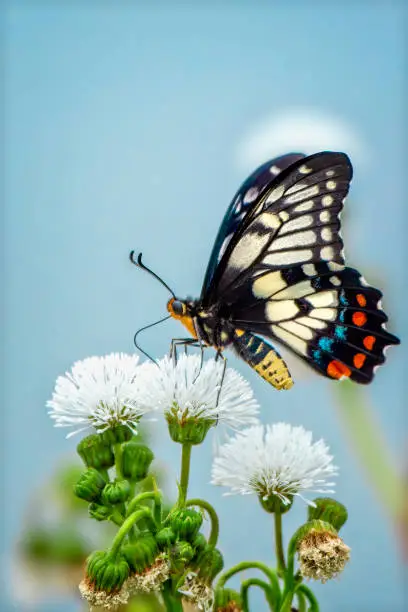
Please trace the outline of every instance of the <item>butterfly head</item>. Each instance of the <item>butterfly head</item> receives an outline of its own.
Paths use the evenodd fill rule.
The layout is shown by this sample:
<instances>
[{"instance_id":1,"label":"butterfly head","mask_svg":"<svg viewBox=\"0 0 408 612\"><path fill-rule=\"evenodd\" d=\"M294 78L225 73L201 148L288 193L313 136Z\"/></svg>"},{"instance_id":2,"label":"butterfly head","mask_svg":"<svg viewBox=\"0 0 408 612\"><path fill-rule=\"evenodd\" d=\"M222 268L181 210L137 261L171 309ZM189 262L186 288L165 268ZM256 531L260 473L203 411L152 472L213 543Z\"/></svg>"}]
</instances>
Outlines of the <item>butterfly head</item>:
<instances>
[{"instance_id":1,"label":"butterfly head","mask_svg":"<svg viewBox=\"0 0 408 612\"><path fill-rule=\"evenodd\" d=\"M193 318L191 309L191 305L189 302L185 301L172 297L167 303L167 309L171 316L175 319L180 321L187 329L191 333L193 337L196 337L196 333L193 321Z\"/></svg>"}]
</instances>

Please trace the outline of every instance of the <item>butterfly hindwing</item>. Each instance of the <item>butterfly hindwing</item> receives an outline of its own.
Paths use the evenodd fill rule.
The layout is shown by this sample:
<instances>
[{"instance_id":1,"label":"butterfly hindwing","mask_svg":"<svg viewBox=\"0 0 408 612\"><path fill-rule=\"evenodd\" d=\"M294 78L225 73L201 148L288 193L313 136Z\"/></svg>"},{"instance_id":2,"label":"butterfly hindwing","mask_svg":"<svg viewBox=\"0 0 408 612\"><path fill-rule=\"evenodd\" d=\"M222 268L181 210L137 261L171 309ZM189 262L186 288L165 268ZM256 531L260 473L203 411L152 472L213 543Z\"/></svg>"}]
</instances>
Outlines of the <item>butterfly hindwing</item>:
<instances>
[{"instance_id":1,"label":"butterfly hindwing","mask_svg":"<svg viewBox=\"0 0 408 612\"><path fill-rule=\"evenodd\" d=\"M215 240L214 246L209 261L203 285L202 294L206 293L212 281L216 269L229 243L245 217L250 211L255 202L275 177L296 162L304 158L304 154L298 153L291 153L269 160L256 169L246 180L239 189L232 200L226 212Z\"/></svg>"},{"instance_id":2,"label":"butterfly hindwing","mask_svg":"<svg viewBox=\"0 0 408 612\"><path fill-rule=\"evenodd\" d=\"M384 362L384 350L387 345L400 343L396 337L388 333L384 327L387 318L380 305L381 292L367 285L357 270L336 264L321 262L315 265L306 264L277 272L267 272L255 278L246 286L241 286L243 300L232 305L232 316L235 324L245 330L249 330L277 340L290 348L323 375L333 378L349 377L358 383L368 383L373 379L374 368ZM263 297L256 300L250 297L256 283L263 288Z\"/></svg>"}]
</instances>

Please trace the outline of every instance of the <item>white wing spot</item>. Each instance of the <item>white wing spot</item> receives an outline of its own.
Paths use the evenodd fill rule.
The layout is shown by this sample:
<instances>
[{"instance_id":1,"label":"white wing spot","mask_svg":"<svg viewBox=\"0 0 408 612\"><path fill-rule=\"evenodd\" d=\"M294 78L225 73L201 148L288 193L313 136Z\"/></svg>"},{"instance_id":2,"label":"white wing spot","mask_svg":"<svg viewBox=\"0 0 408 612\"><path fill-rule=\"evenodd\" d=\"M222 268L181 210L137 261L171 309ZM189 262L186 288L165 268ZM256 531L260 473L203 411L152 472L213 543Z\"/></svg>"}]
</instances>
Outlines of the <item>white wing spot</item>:
<instances>
[{"instance_id":1,"label":"white wing spot","mask_svg":"<svg viewBox=\"0 0 408 612\"><path fill-rule=\"evenodd\" d=\"M332 190L334 190L336 187L337 183L335 181L331 180L329 181L327 181L326 185L327 189Z\"/></svg>"},{"instance_id":2,"label":"white wing spot","mask_svg":"<svg viewBox=\"0 0 408 612\"><path fill-rule=\"evenodd\" d=\"M288 204L293 204L313 197L319 194L319 188L318 184L293 194L286 198L285 198L284 202ZM289 189L287 193L291 192Z\"/></svg>"},{"instance_id":3,"label":"white wing spot","mask_svg":"<svg viewBox=\"0 0 408 612\"><path fill-rule=\"evenodd\" d=\"M309 316L315 319L334 321L336 318L337 314L337 310L333 308L317 308L310 311Z\"/></svg>"},{"instance_id":4,"label":"white wing spot","mask_svg":"<svg viewBox=\"0 0 408 612\"><path fill-rule=\"evenodd\" d=\"M333 176L335 174L334 170L329 170L326 172L326 176L329 177Z\"/></svg>"},{"instance_id":5,"label":"white wing spot","mask_svg":"<svg viewBox=\"0 0 408 612\"><path fill-rule=\"evenodd\" d=\"M341 280L336 276L331 276L329 280L333 285L337 286L341 285Z\"/></svg>"},{"instance_id":6,"label":"white wing spot","mask_svg":"<svg viewBox=\"0 0 408 612\"><path fill-rule=\"evenodd\" d=\"M243 236L241 239L232 251L228 265L239 270L248 268L259 255L262 250L270 240L269 234L262 235L256 232L252 232Z\"/></svg>"},{"instance_id":7,"label":"white wing spot","mask_svg":"<svg viewBox=\"0 0 408 612\"><path fill-rule=\"evenodd\" d=\"M327 211L322 211L319 217L321 222L325 222L323 223L329 222L330 218L330 213Z\"/></svg>"},{"instance_id":8,"label":"white wing spot","mask_svg":"<svg viewBox=\"0 0 408 612\"><path fill-rule=\"evenodd\" d=\"M298 322L314 329L325 329L327 326L327 324L321 320L304 316L305 317L300 317L296 319Z\"/></svg>"},{"instance_id":9,"label":"white wing spot","mask_svg":"<svg viewBox=\"0 0 408 612\"><path fill-rule=\"evenodd\" d=\"M322 259L328 261L332 260L334 256L334 252L332 247L328 247L328 246L322 248L320 254Z\"/></svg>"},{"instance_id":10,"label":"white wing spot","mask_svg":"<svg viewBox=\"0 0 408 612\"><path fill-rule=\"evenodd\" d=\"M329 227L324 227L321 231L321 236L324 241L329 242L332 240L333 234L332 236L332 232Z\"/></svg>"},{"instance_id":11,"label":"white wing spot","mask_svg":"<svg viewBox=\"0 0 408 612\"><path fill-rule=\"evenodd\" d=\"M272 165L269 170L271 174L275 175L275 176L279 174L281 171L279 167L275 165Z\"/></svg>"},{"instance_id":12,"label":"white wing spot","mask_svg":"<svg viewBox=\"0 0 408 612\"><path fill-rule=\"evenodd\" d=\"M285 211L281 211L279 214L280 219L284 222L286 222L289 218L289 214Z\"/></svg>"},{"instance_id":13,"label":"white wing spot","mask_svg":"<svg viewBox=\"0 0 408 612\"><path fill-rule=\"evenodd\" d=\"M267 298L273 295L283 289L287 287L287 284L282 277L280 272L276 271L265 274L254 281L252 287L252 292L255 297L260 298Z\"/></svg>"},{"instance_id":14,"label":"white wing spot","mask_svg":"<svg viewBox=\"0 0 408 612\"><path fill-rule=\"evenodd\" d=\"M280 185L280 186L274 189L269 195L266 200L266 203L269 204L273 203L281 198L283 194L285 191L285 185Z\"/></svg>"},{"instance_id":15,"label":"white wing spot","mask_svg":"<svg viewBox=\"0 0 408 612\"><path fill-rule=\"evenodd\" d=\"M273 325L272 330L275 336L287 344L296 352L302 355L307 356L307 342L297 337L288 331L283 329L279 326Z\"/></svg>"},{"instance_id":16,"label":"white wing spot","mask_svg":"<svg viewBox=\"0 0 408 612\"><path fill-rule=\"evenodd\" d=\"M302 165L299 169L299 173L304 174L310 174L308 173L312 172L312 168L307 167L306 165Z\"/></svg>"},{"instance_id":17,"label":"white wing spot","mask_svg":"<svg viewBox=\"0 0 408 612\"><path fill-rule=\"evenodd\" d=\"M294 321L284 322L280 323L280 327L297 336L306 340L313 340L314 335L313 331L308 327L306 327Z\"/></svg>"},{"instance_id":18,"label":"white wing spot","mask_svg":"<svg viewBox=\"0 0 408 612\"><path fill-rule=\"evenodd\" d=\"M290 232L305 228L313 224L313 217L310 215L304 215L287 222L280 231L280 235Z\"/></svg>"},{"instance_id":19,"label":"white wing spot","mask_svg":"<svg viewBox=\"0 0 408 612\"><path fill-rule=\"evenodd\" d=\"M308 249L300 250L285 252L269 254L263 260L265 264L269 264L275 266L280 266L284 265L297 264L310 260L313 256L313 251Z\"/></svg>"},{"instance_id":20,"label":"white wing spot","mask_svg":"<svg viewBox=\"0 0 408 612\"><path fill-rule=\"evenodd\" d=\"M308 276L315 276L317 272L314 264L306 264L302 266L302 268L303 272Z\"/></svg>"},{"instance_id":21,"label":"white wing spot","mask_svg":"<svg viewBox=\"0 0 408 612\"><path fill-rule=\"evenodd\" d=\"M328 207L326 206L330 206L333 203L334 199L333 197L329 195L325 195L324 197L323 195L322 202L323 206Z\"/></svg>"},{"instance_id":22,"label":"white wing spot","mask_svg":"<svg viewBox=\"0 0 408 612\"><path fill-rule=\"evenodd\" d=\"M315 308L321 308L337 306L338 304L337 291L325 290L327 291L322 291L306 298L309 303Z\"/></svg>"},{"instance_id":23,"label":"white wing spot","mask_svg":"<svg viewBox=\"0 0 408 612\"><path fill-rule=\"evenodd\" d=\"M314 292L310 280L305 280L297 283L293 285L288 286L274 295L273 298L275 300L290 299L297 299L309 295Z\"/></svg>"},{"instance_id":24,"label":"white wing spot","mask_svg":"<svg viewBox=\"0 0 408 612\"><path fill-rule=\"evenodd\" d=\"M256 218L256 221L264 226L264 227L272 229L278 229L282 224L281 220L279 219L278 215L271 213L265 212L260 215L260 216Z\"/></svg>"},{"instance_id":25,"label":"white wing spot","mask_svg":"<svg viewBox=\"0 0 408 612\"><path fill-rule=\"evenodd\" d=\"M294 208L294 212L305 212L313 208L314 204L314 202L313 200L309 200L305 202L301 204L300 204Z\"/></svg>"},{"instance_id":26,"label":"white wing spot","mask_svg":"<svg viewBox=\"0 0 408 612\"><path fill-rule=\"evenodd\" d=\"M330 270L334 272L336 271L340 271L344 270L345 266L342 264L341 264L334 262L330 262L327 264Z\"/></svg>"},{"instance_id":27,"label":"white wing spot","mask_svg":"<svg viewBox=\"0 0 408 612\"><path fill-rule=\"evenodd\" d=\"M293 300L281 300L283 301L272 302L268 302L265 307L265 315L268 321L275 322L290 319L294 317L300 311Z\"/></svg>"},{"instance_id":28,"label":"white wing spot","mask_svg":"<svg viewBox=\"0 0 408 612\"><path fill-rule=\"evenodd\" d=\"M269 252L289 249L297 247L313 245L316 241L316 236L315 231L309 230L308 231L300 232L294 234L290 234L286 236L279 238L273 241L270 247Z\"/></svg>"},{"instance_id":29,"label":"white wing spot","mask_svg":"<svg viewBox=\"0 0 408 612\"><path fill-rule=\"evenodd\" d=\"M246 203L250 203L254 201L257 197L259 193L259 189L255 187L251 187L246 193L243 200L245 204Z\"/></svg>"}]
</instances>

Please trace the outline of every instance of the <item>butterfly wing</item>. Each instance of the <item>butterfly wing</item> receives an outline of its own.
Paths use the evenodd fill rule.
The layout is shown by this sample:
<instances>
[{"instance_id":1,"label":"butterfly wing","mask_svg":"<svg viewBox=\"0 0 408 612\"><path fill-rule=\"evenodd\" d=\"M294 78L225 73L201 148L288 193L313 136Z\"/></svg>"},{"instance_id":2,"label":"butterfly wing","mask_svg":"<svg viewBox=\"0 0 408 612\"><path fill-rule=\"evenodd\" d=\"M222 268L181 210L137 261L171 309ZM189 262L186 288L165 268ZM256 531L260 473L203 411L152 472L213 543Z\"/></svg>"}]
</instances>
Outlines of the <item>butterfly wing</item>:
<instances>
[{"instance_id":1,"label":"butterfly wing","mask_svg":"<svg viewBox=\"0 0 408 612\"><path fill-rule=\"evenodd\" d=\"M264 190L277 175L297 161L304 158L305 154L295 153L291 153L270 160L266 162L254 171L241 186L230 203L222 222L211 253L204 280L202 294L206 293L212 281L216 269L229 243L237 229L251 209L253 204Z\"/></svg>"},{"instance_id":2,"label":"butterfly wing","mask_svg":"<svg viewBox=\"0 0 408 612\"><path fill-rule=\"evenodd\" d=\"M257 200L230 242L215 272L212 284L206 297L208 306L221 303L227 306L231 324L240 329L258 333L278 340L290 348L321 373L332 378L346 376L360 383L371 382L375 366L384 362L384 346L399 343L398 339L383 328L387 318L379 305L380 291L365 285L358 271L344 267L339 216L352 176L352 168L348 157L342 153L323 152L298 161L272 181Z\"/></svg>"}]
</instances>

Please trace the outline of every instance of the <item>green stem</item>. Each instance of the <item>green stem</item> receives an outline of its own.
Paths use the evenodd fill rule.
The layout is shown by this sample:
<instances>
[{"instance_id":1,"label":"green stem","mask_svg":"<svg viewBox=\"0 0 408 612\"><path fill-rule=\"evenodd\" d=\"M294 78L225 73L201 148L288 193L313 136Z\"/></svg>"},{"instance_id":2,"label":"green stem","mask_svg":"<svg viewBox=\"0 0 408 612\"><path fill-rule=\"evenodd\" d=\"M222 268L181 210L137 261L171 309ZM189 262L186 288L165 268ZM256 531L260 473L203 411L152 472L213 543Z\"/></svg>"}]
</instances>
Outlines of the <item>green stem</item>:
<instances>
[{"instance_id":1,"label":"green stem","mask_svg":"<svg viewBox=\"0 0 408 612\"><path fill-rule=\"evenodd\" d=\"M114 444L115 466L116 472L116 476L118 480L122 480L123 479L122 466L122 447L121 443L116 443Z\"/></svg>"},{"instance_id":2,"label":"green stem","mask_svg":"<svg viewBox=\"0 0 408 612\"><path fill-rule=\"evenodd\" d=\"M248 591L251 586L257 586L263 590L270 609L272 612L276 609L276 605L275 594L273 590L269 584L262 580L255 578L251 578L242 582L241 588L241 592L243 607L243 612L249 612L249 604Z\"/></svg>"},{"instance_id":3,"label":"green stem","mask_svg":"<svg viewBox=\"0 0 408 612\"><path fill-rule=\"evenodd\" d=\"M307 612L306 607L306 600L304 594L298 589L296 592L297 599L298 603L298 612Z\"/></svg>"},{"instance_id":4,"label":"green stem","mask_svg":"<svg viewBox=\"0 0 408 612\"><path fill-rule=\"evenodd\" d=\"M285 573L286 567L285 558L284 554L282 536L282 513L277 509L274 513L275 540L275 548L277 561L278 573L281 574Z\"/></svg>"},{"instance_id":5,"label":"green stem","mask_svg":"<svg viewBox=\"0 0 408 612\"><path fill-rule=\"evenodd\" d=\"M295 557L297 546L297 538L298 532L295 532L291 539L289 543L288 549L287 560L287 569L285 575L285 584L284 591L282 599L283 603L282 602L281 612L285 612L290 609L293 598L296 585L296 578L294 575Z\"/></svg>"},{"instance_id":6,"label":"green stem","mask_svg":"<svg viewBox=\"0 0 408 612\"><path fill-rule=\"evenodd\" d=\"M184 506L187 498L188 485L189 481L190 466L192 445L189 443L182 443L181 471L179 489L179 493L178 506L180 507Z\"/></svg>"},{"instance_id":7,"label":"green stem","mask_svg":"<svg viewBox=\"0 0 408 612\"><path fill-rule=\"evenodd\" d=\"M115 524L119 526L121 526L123 523L124 519L119 510L114 510L111 515L110 518L111 521Z\"/></svg>"},{"instance_id":8,"label":"green stem","mask_svg":"<svg viewBox=\"0 0 408 612\"><path fill-rule=\"evenodd\" d=\"M223 588L225 584L231 577L240 572L249 569L258 569L264 573L268 579L275 596L276 605L279 606L281 594L279 582L276 572L265 564L261 562L253 561L255 562L242 562L232 567L221 575L217 583L217 588Z\"/></svg>"},{"instance_id":9,"label":"green stem","mask_svg":"<svg viewBox=\"0 0 408 612\"><path fill-rule=\"evenodd\" d=\"M144 518L150 518L153 524L154 523L153 519L152 514L149 508L142 508L127 518L123 523L117 533L112 543L110 550L111 555L114 557L118 554L123 541L131 529L134 524L138 521Z\"/></svg>"},{"instance_id":10,"label":"green stem","mask_svg":"<svg viewBox=\"0 0 408 612\"><path fill-rule=\"evenodd\" d=\"M310 604L309 611L310 612L319 612L319 607L318 602L315 596L311 590L310 588L303 584L301 584L297 587L297 591L299 594L299 592L307 598Z\"/></svg>"},{"instance_id":11,"label":"green stem","mask_svg":"<svg viewBox=\"0 0 408 612\"><path fill-rule=\"evenodd\" d=\"M160 513L161 515L161 498L160 493L151 491L141 493L131 500L128 505L127 512L127 516L128 516L135 511L138 505L145 500L151 499L154 501L155 507L159 505Z\"/></svg>"},{"instance_id":12,"label":"green stem","mask_svg":"<svg viewBox=\"0 0 408 612\"><path fill-rule=\"evenodd\" d=\"M182 607L181 601L172 595L171 588L171 584L168 580L164 585L161 591L162 598L165 605L166 612L183 612Z\"/></svg>"},{"instance_id":13,"label":"green stem","mask_svg":"<svg viewBox=\"0 0 408 612\"><path fill-rule=\"evenodd\" d=\"M210 518L211 524L211 528L210 533L208 539L208 544L215 547L217 543L219 534L219 519L217 514L215 510L212 505L208 502L197 498L188 500L185 504L187 506L197 506L204 509L208 514Z\"/></svg>"}]
</instances>

